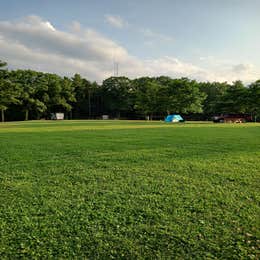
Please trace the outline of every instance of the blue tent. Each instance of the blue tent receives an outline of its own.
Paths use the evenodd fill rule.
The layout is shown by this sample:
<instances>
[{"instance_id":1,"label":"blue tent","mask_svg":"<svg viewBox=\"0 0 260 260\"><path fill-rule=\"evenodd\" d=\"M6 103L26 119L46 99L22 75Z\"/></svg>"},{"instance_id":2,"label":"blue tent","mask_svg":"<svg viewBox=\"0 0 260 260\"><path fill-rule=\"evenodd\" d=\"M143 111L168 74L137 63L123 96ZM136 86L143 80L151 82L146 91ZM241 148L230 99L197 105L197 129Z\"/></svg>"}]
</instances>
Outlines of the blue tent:
<instances>
[{"instance_id":1,"label":"blue tent","mask_svg":"<svg viewBox=\"0 0 260 260\"><path fill-rule=\"evenodd\" d=\"M169 115L165 118L165 122L184 122L184 120L181 116L176 114L171 114L173 115Z\"/></svg>"}]
</instances>

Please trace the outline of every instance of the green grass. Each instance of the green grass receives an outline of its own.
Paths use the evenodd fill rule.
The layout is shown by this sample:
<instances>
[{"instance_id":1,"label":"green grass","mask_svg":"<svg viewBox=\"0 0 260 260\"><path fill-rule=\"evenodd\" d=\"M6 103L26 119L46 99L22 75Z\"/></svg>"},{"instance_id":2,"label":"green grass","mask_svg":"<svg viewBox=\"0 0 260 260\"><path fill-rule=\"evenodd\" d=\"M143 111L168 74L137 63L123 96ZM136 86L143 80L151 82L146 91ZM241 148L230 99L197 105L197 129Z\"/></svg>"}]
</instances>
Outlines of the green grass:
<instances>
[{"instance_id":1,"label":"green grass","mask_svg":"<svg viewBox=\"0 0 260 260\"><path fill-rule=\"evenodd\" d=\"M189 123L173 125L161 122L113 121L71 121L57 122L44 121L40 122L0 123L0 259L29 258L79 258L102 259L114 258L129 259L239 259L243 258L259 259L259 224L260 208L259 204L260 154L260 124L235 124Z\"/></svg>"}]
</instances>

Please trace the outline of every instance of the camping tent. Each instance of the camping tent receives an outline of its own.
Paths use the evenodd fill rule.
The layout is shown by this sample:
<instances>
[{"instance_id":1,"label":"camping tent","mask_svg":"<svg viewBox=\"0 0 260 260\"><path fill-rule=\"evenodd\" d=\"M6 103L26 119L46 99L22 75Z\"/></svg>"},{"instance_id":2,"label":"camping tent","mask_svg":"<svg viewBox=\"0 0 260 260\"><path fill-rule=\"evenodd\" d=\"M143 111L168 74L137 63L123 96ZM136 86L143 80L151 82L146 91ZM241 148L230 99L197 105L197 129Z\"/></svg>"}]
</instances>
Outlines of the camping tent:
<instances>
[{"instance_id":1,"label":"camping tent","mask_svg":"<svg viewBox=\"0 0 260 260\"><path fill-rule=\"evenodd\" d=\"M169 115L165 118L165 122L184 122L184 120L181 116L176 114L171 114L173 115Z\"/></svg>"}]
</instances>

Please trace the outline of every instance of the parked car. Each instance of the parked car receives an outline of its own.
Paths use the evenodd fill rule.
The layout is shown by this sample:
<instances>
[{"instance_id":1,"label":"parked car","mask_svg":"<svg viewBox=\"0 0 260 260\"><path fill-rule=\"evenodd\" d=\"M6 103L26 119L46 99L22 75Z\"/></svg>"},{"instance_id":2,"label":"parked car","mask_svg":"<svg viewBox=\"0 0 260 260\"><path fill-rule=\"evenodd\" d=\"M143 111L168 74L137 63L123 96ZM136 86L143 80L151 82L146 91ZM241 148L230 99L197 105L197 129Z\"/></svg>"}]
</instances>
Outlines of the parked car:
<instances>
[{"instance_id":1,"label":"parked car","mask_svg":"<svg viewBox=\"0 0 260 260\"><path fill-rule=\"evenodd\" d=\"M252 121L252 117L250 115L234 114L224 114L226 115L214 116L213 118L213 122L216 123L241 123L250 122Z\"/></svg>"}]
</instances>

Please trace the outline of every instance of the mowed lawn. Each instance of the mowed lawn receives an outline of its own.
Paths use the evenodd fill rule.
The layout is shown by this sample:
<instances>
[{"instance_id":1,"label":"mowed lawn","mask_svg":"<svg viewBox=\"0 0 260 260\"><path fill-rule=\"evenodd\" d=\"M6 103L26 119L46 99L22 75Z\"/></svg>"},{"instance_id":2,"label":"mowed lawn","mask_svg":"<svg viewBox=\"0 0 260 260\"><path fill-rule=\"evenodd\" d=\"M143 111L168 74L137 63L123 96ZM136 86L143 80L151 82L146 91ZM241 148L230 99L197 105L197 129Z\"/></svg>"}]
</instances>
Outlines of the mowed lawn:
<instances>
[{"instance_id":1,"label":"mowed lawn","mask_svg":"<svg viewBox=\"0 0 260 260\"><path fill-rule=\"evenodd\" d=\"M166 124L162 122L112 121L65 121L61 122L41 121L36 122L0 123L0 259L26 258L30 259L37 258L143 259L251 259L259 259L260 189L260 124L224 124L202 123Z\"/></svg>"}]
</instances>

